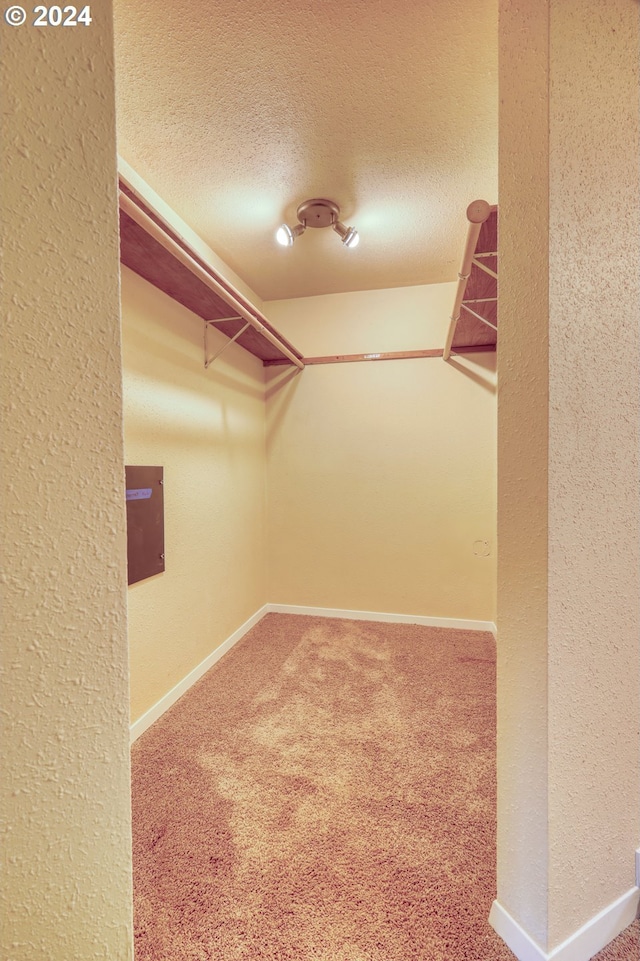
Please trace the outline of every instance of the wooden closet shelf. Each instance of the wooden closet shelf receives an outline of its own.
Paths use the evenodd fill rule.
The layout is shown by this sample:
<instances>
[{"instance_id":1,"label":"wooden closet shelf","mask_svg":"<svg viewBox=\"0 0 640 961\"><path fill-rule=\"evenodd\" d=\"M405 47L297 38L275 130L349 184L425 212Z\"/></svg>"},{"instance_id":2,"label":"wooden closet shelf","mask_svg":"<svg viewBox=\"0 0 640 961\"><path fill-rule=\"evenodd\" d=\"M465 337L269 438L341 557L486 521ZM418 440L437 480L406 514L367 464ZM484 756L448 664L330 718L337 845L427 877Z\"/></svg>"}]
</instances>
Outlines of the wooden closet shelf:
<instances>
[{"instance_id":1,"label":"wooden closet shelf","mask_svg":"<svg viewBox=\"0 0 640 961\"><path fill-rule=\"evenodd\" d=\"M120 178L120 258L122 263L231 339L249 322L250 326L235 340L240 346L263 361L276 361L294 364L302 369L302 354L272 326L265 316L234 288L209 264L127 183Z\"/></svg>"},{"instance_id":2,"label":"wooden closet shelf","mask_svg":"<svg viewBox=\"0 0 640 961\"><path fill-rule=\"evenodd\" d=\"M469 226L449 329L443 353L444 360L448 359L452 351L462 351L474 347L482 347L488 350L495 350L497 346L498 308L498 207L489 205L484 201L476 201L467 208Z\"/></svg>"}]
</instances>

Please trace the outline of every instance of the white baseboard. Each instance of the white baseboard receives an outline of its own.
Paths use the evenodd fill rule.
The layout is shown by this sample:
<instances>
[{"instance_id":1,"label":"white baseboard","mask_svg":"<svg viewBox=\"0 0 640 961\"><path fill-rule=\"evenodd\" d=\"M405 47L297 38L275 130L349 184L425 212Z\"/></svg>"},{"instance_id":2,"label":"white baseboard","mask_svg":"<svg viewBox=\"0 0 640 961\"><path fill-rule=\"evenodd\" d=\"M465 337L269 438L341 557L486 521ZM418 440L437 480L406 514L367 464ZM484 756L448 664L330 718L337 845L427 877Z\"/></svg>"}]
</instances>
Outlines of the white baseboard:
<instances>
[{"instance_id":1,"label":"white baseboard","mask_svg":"<svg viewBox=\"0 0 640 961\"><path fill-rule=\"evenodd\" d=\"M306 607L268 603L263 606L195 668L144 714L130 726L130 738L131 744L143 733L254 626L259 622L266 613L286 613L338 618L414 624L455 629L495 632L495 625L491 622L382 613Z\"/></svg>"},{"instance_id":2,"label":"white baseboard","mask_svg":"<svg viewBox=\"0 0 640 961\"><path fill-rule=\"evenodd\" d=\"M186 676L144 714L130 726L130 738L131 744L143 733L228 651L253 627L258 623L269 610L269 605L264 605L246 621Z\"/></svg>"},{"instance_id":3,"label":"white baseboard","mask_svg":"<svg viewBox=\"0 0 640 961\"><path fill-rule=\"evenodd\" d=\"M271 603L267 605L268 612L360 620L382 622L401 623L443 628L492 632L495 637L496 627L493 622L461 619L435 617L378 612L320 608Z\"/></svg>"},{"instance_id":4,"label":"white baseboard","mask_svg":"<svg viewBox=\"0 0 640 961\"><path fill-rule=\"evenodd\" d=\"M488 921L515 955L518 961L588 961L636 919L640 903L640 887L634 887L592 918L565 941L548 953L543 950L502 906L497 900L493 903Z\"/></svg>"}]
</instances>

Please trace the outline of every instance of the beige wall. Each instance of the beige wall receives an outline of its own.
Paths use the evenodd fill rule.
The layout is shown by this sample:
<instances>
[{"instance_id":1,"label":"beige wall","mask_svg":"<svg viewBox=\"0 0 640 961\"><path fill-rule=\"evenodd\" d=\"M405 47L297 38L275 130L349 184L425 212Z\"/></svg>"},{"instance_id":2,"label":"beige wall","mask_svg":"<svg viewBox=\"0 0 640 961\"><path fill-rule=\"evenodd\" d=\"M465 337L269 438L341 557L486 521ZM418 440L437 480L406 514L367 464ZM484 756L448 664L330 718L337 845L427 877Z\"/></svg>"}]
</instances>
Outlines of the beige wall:
<instances>
[{"instance_id":1,"label":"beige wall","mask_svg":"<svg viewBox=\"0 0 640 961\"><path fill-rule=\"evenodd\" d=\"M483 620L494 620L495 566L495 354L475 355L446 364L440 358L311 366L298 375L281 368L269 368L267 409L269 600L278 603ZM268 317L307 355L435 348L443 346L456 285L442 285L332 295L264 304ZM476 541L490 542L490 556L476 556Z\"/></svg>"},{"instance_id":2,"label":"beige wall","mask_svg":"<svg viewBox=\"0 0 640 961\"><path fill-rule=\"evenodd\" d=\"M3 906L3 957L18 961L73 961L132 957L125 542L118 275L117 220L111 3L93 4L91 27L65 30L1 26L3 37L3 326L3 508L4 554L2 722Z\"/></svg>"},{"instance_id":3,"label":"beige wall","mask_svg":"<svg viewBox=\"0 0 640 961\"><path fill-rule=\"evenodd\" d=\"M499 410L499 541L498 608L499 788L498 900L547 952L634 886L634 851L640 839L640 775L639 584L637 431L639 426L638 343L640 233L638 176L638 7L630 0L575 2L552 0L527 9L506 0L501 4L500 77L501 330Z\"/></svg>"},{"instance_id":4,"label":"beige wall","mask_svg":"<svg viewBox=\"0 0 640 961\"><path fill-rule=\"evenodd\" d=\"M131 673L131 719L137 720L267 601L489 620L494 618L495 566L495 436L494 355L446 364L437 360L308 368L296 378L288 367L265 371L260 362L233 344L208 371L203 370L202 321L124 267L122 281L126 463L164 465L166 572L128 587ZM307 355L317 350L400 349L442 345L453 296L453 284L268 304L268 315ZM269 552L267 546L264 375L268 373ZM490 540L491 556L475 556L474 542ZM212 330L212 349L226 340Z\"/></svg>"},{"instance_id":5,"label":"beige wall","mask_svg":"<svg viewBox=\"0 0 640 961\"><path fill-rule=\"evenodd\" d=\"M206 371L203 366L203 321L123 266L122 291L126 463L164 466L165 544L166 572L129 586L128 595L131 672L131 719L137 720L266 602L265 511L265 442L264 375L261 362L234 344ZM228 340L214 329L208 333L212 353Z\"/></svg>"},{"instance_id":6,"label":"beige wall","mask_svg":"<svg viewBox=\"0 0 640 961\"><path fill-rule=\"evenodd\" d=\"M633 849L640 846L640 577L638 441L640 424L640 301L639 278L640 252L639 23L637 1L554 3L551 7L550 62L549 397L549 782L551 937L553 942L629 888L634 882Z\"/></svg>"},{"instance_id":7,"label":"beige wall","mask_svg":"<svg viewBox=\"0 0 640 961\"><path fill-rule=\"evenodd\" d=\"M498 900L541 946L547 938L548 831L547 792L547 613L548 327L548 21L544 2L530 9L525 19L518 4L502 3L500 23L500 330L498 408L498 759Z\"/></svg>"}]
</instances>

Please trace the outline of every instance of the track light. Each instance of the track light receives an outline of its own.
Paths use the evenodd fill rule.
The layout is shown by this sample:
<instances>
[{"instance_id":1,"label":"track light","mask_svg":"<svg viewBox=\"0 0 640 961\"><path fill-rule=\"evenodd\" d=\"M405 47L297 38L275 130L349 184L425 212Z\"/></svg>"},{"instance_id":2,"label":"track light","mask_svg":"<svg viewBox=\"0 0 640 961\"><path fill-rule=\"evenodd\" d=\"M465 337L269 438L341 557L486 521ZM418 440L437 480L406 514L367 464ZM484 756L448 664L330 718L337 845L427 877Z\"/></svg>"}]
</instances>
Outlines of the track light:
<instances>
[{"instance_id":1,"label":"track light","mask_svg":"<svg viewBox=\"0 0 640 961\"><path fill-rule=\"evenodd\" d=\"M282 224L278 229L276 233L276 239L279 244L283 246L292 246L297 236L301 235L305 229L305 224L300 223L291 229L287 224Z\"/></svg>"},{"instance_id":2,"label":"track light","mask_svg":"<svg viewBox=\"0 0 640 961\"><path fill-rule=\"evenodd\" d=\"M347 227L339 221L337 221L332 225L334 230L340 237L344 246L349 248L353 248L357 246L359 242L359 235L357 230L352 227Z\"/></svg>"},{"instance_id":3,"label":"track light","mask_svg":"<svg viewBox=\"0 0 640 961\"><path fill-rule=\"evenodd\" d=\"M359 234L355 228L345 226L339 219L340 211L338 205L331 201L323 199L314 199L303 202L297 209L298 224L293 227L283 224L276 231L276 241L283 246L292 246L296 238L302 234L307 227L321 228L330 226L339 236L344 246L352 249L359 244Z\"/></svg>"}]
</instances>

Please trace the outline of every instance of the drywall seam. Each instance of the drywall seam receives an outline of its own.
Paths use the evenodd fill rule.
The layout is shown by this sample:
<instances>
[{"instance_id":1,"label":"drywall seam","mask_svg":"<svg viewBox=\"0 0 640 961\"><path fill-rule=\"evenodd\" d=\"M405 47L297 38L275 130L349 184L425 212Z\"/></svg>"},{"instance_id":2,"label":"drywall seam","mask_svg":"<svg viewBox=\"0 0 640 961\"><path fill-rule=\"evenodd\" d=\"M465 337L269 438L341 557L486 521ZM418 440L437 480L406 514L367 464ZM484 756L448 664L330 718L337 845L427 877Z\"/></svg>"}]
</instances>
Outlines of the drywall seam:
<instances>
[{"instance_id":1,"label":"drywall seam","mask_svg":"<svg viewBox=\"0 0 640 961\"><path fill-rule=\"evenodd\" d=\"M636 919L640 903L640 888L635 886L614 902L594 916L584 925L561 944L548 953L541 948L496 899L493 903L488 921L520 961L588 961L608 944Z\"/></svg>"},{"instance_id":2,"label":"drywall seam","mask_svg":"<svg viewBox=\"0 0 640 961\"><path fill-rule=\"evenodd\" d=\"M253 627L257 624L269 609L269 605L264 605L248 619L198 665L155 704L130 726L130 739L132 743L139 737L227 652Z\"/></svg>"},{"instance_id":3,"label":"drywall seam","mask_svg":"<svg viewBox=\"0 0 640 961\"><path fill-rule=\"evenodd\" d=\"M322 608L270 603L266 606L270 612L358 620L365 620L379 622L413 624L441 628L490 632L496 637L496 625L490 621L460 619L424 616L420 615Z\"/></svg>"}]
</instances>

